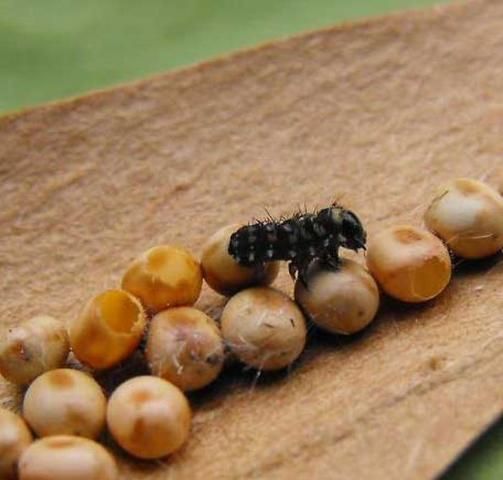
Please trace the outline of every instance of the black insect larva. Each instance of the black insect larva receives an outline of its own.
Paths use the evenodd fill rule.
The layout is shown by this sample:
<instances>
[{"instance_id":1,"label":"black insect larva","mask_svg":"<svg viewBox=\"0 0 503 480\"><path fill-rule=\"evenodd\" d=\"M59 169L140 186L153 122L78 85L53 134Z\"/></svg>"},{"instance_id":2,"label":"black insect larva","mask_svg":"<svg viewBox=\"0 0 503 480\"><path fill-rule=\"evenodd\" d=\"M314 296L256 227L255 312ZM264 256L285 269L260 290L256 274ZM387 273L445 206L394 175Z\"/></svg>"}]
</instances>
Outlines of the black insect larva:
<instances>
[{"instance_id":1,"label":"black insect larva","mask_svg":"<svg viewBox=\"0 0 503 480\"><path fill-rule=\"evenodd\" d=\"M337 268L339 264L338 249L342 247L357 251L361 248L365 248L366 233L358 217L352 212L335 204L313 213L299 213L289 218L278 221L271 220L258 222L242 227L231 235L229 247L229 254L233 256L238 263L244 266L253 266L276 260L282 260L289 261L289 270L293 279L298 271L300 280L305 283L305 279L307 268L313 260L318 259L328 267Z\"/></svg>"}]
</instances>

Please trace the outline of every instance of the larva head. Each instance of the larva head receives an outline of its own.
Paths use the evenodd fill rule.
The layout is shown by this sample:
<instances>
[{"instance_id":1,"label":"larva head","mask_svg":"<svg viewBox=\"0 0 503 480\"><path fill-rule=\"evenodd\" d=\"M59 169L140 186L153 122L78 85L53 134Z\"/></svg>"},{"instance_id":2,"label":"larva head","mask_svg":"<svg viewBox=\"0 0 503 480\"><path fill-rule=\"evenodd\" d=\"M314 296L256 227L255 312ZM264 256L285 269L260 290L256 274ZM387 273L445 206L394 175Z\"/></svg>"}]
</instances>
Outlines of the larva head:
<instances>
[{"instance_id":1,"label":"larva head","mask_svg":"<svg viewBox=\"0 0 503 480\"><path fill-rule=\"evenodd\" d=\"M339 236L341 241L341 245L346 248L351 249L356 251L361 248L365 249L366 241L366 232L357 216L352 212L348 210L343 210L341 216L342 220L341 227L341 232Z\"/></svg>"},{"instance_id":2,"label":"larva head","mask_svg":"<svg viewBox=\"0 0 503 480\"><path fill-rule=\"evenodd\" d=\"M340 246L356 251L361 248L365 248L366 240L366 233L358 217L352 212L336 205L333 205L318 212L317 219L329 233L337 235Z\"/></svg>"}]
</instances>

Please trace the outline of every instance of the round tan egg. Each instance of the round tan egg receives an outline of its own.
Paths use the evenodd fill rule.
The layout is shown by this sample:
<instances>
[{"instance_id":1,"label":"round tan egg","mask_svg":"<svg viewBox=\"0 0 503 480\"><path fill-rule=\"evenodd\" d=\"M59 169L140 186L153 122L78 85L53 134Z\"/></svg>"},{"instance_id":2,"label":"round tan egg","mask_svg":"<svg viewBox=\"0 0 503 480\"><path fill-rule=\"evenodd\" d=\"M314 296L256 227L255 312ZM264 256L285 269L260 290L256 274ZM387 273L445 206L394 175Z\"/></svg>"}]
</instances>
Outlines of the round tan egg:
<instances>
[{"instance_id":1,"label":"round tan egg","mask_svg":"<svg viewBox=\"0 0 503 480\"><path fill-rule=\"evenodd\" d=\"M368 271L357 262L347 259L341 259L339 268L335 270L322 268L319 264L313 265L308 274L307 288L301 281L297 280L295 287L295 299L305 313L317 326L331 333L348 334L356 333L366 327L375 317L379 304L379 291L375 281Z\"/></svg>"},{"instance_id":2,"label":"round tan egg","mask_svg":"<svg viewBox=\"0 0 503 480\"><path fill-rule=\"evenodd\" d=\"M123 290L114 289L105 291L90 300L85 306L80 315L72 320L69 325L69 337L73 352L79 361L95 369L105 369L116 365L124 360L132 354L138 346L142 338L146 324L146 315L141 304L134 296Z\"/></svg>"},{"instance_id":3,"label":"round tan egg","mask_svg":"<svg viewBox=\"0 0 503 480\"><path fill-rule=\"evenodd\" d=\"M452 268L449 254L443 243L436 237L428 231L407 225L399 225L385 229L369 238L367 253L367 265L371 274L386 293L391 296L402 301L415 303L427 301L437 296L443 291L450 281Z\"/></svg>"},{"instance_id":4,"label":"round tan egg","mask_svg":"<svg viewBox=\"0 0 503 480\"><path fill-rule=\"evenodd\" d=\"M21 385L28 384L41 374L49 370L61 367L66 361L69 351L69 343L65 325L52 317L45 315L41 315L29 319L16 325L5 326L0 333L0 373L10 382Z\"/></svg>"},{"instance_id":5,"label":"round tan egg","mask_svg":"<svg viewBox=\"0 0 503 480\"><path fill-rule=\"evenodd\" d=\"M106 409L106 399L101 388L93 378L81 371L69 369L56 369L48 372L38 377L30 386L25 395L23 405L23 417L38 436L61 435L72 435L81 436L93 439L98 437L105 425Z\"/></svg>"},{"instance_id":6,"label":"round tan egg","mask_svg":"<svg viewBox=\"0 0 503 480\"><path fill-rule=\"evenodd\" d=\"M201 265L204 278L210 287L217 292L223 295L229 296L240 290L253 286L260 285L270 285L276 277L279 271L279 262L268 262L264 264L253 267L247 267L239 265L228 251L231 234L241 227L237 223L223 227L209 238L203 247L203 251L201 259Z\"/></svg>"},{"instance_id":7,"label":"round tan egg","mask_svg":"<svg viewBox=\"0 0 503 480\"><path fill-rule=\"evenodd\" d=\"M260 370L275 370L285 368L296 360L304 349L306 338L306 327L304 317L298 306L284 293L268 287L256 287L243 290L232 297L226 305L222 313L221 322L222 333L225 341L235 355L244 363Z\"/></svg>"},{"instance_id":8,"label":"round tan egg","mask_svg":"<svg viewBox=\"0 0 503 480\"><path fill-rule=\"evenodd\" d=\"M425 213L424 218L427 228L439 236L456 255L469 259L483 258L495 254L503 248L503 199L499 193L484 183L476 180L465 178L460 178L450 182L441 188Z\"/></svg>"},{"instance_id":9,"label":"round tan egg","mask_svg":"<svg viewBox=\"0 0 503 480\"><path fill-rule=\"evenodd\" d=\"M170 245L159 245L148 250L130 264L122 280L122 288L139 298L148 311L157 312L173 306L190 306L198 300L202 285L202 274L200 264L188 250Z\"/></svg>"},{"instance_id":10,"label":"round tan egg","mask_svg":"<svg viewBox=\"0 0 503 480\"><path fill-rule=\"evenodd\" d=\"M17 477L17 464L19 459L22 454L29 446L33 439L29 430L22 418L6 409L0 408L0 479L5 480L15 480Z\"/></svg>"},{"instance_id":11,"label":"round tan egg","mask_svg":"<svg viewBox=\"0 0 503 480\"><path fill-rule=\"evenodd\" d=\"M119 386L113 393L109 400L107 412L107 422L109 430L113 437L121 447L132 455L144 459L152 459L164 457L178 450L185 442L189 435L191 423L191 412L188 401L180 389L166 380L152 376L141 376L129 380Z\"/></svg>"},{"instance_id":12,"label":"round tan egg","mask_svg":"<svg viewBox=\"0 0 503 480\"><path fill-rule=\"evenodd\" d=\"M191 307L176 307L159 313L152 318L146 344L146 356L152 373L169 381L185 391L200 389L215 380L222 369L224 358L224 348L222 339L219 329L214 320L201 311Z\"/></svg>"},{"instance_id":13,"label":"round tan egg","mask_svg":"<svg viewBox=\"0 0 503 480\"><path fill-rule=\"evenodd\" d=\"M119 478L116 462L107 450L94 441L80 437L62 435L48 437L38 440L25 450L19 461L19 480L115 480Z\"/></svg>"}]
</instances>

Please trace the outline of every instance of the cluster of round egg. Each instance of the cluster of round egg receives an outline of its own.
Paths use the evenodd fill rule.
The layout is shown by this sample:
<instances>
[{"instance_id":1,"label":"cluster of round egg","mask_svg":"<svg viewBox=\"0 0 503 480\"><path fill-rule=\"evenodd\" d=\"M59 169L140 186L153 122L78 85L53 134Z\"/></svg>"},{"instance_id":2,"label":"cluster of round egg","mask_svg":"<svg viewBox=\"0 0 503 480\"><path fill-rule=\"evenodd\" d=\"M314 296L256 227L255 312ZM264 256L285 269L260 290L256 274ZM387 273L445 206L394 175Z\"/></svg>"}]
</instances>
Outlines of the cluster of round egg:
<instances>
[{"instance_id":1,"label":"cluster of round egg","mask_svg":"<svg viewBox=\"0 0 503 480\"><path fill-rule=\"evenodd\" d=\"M216 379L223 367L227 349L244 363L259 370L277 370L288 366L302 353L306 342L306 317L321 328L333 333L352 334L366 327L375 316L379 306L379 287L390 296L406 302L422 302L432 299L445 289L451 277L451 252L457 256L470 259L486 257L503 249L503 198L486 184L474 180L458 179L443 187L427 209L424 218L427 230L405 225L390 227L373 236L368 244L367 261L368 271L356 261L342 259L338 270L328 270L316 265L309 272L307 287L298 280L295 286L294 301L284 293L270 287L278 272L278 262L272 262L258 268L239 266L228 252L230 235L240 226L232 225L220 230L207 241L200 263L185 249L164 245L148 250L131 264L123 277L120 289L107 290L89 301L79 316L69 323L68 329L51 317L41 316L9 328L0 338L0 371L7 380L20 385L29 385L24 397L22 417L0 408L0 479L38 480L71 478L108 480L118 478L117 466L111 455L95 441L106 427L117 443L133 456L145 459L161 458L177 450L189 436L192 412L184 392L200 389ZM105 370L120 364L139 349L143 350L152 375L133 377L117 387L107 401L102 389L92 376L75 369L63 368L70 350L82 364L94 371ZM203 277L213 290L230 297L218 323L203 312L193 307L201 291ZM33 443L32 432L42 438Z\"/></svg>"}]
</instances>

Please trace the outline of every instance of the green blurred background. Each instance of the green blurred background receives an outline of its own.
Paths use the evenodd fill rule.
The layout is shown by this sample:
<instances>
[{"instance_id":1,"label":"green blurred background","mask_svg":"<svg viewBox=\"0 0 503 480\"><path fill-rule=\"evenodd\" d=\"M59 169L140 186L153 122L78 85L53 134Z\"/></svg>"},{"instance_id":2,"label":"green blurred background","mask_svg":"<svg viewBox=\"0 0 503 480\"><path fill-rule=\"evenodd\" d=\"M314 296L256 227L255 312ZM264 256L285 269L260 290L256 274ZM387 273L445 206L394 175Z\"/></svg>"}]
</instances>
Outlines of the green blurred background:
<instances>
[{"instance_id":1,"label":"green blurred background","mask_svg":"<svg viewBox=\"0 0 503 480\"><path fill-rule=\"evenodd\" d=\"M442 0L427 0L142 0L0 0L0 112L24 107L143 77L150 74L189 64L240 48L268 40L358 17L384 13L402 8L427 6Z\"/></svg>"},{"instance_id":2,"label":"green blurred background","mask_svg":"<svg viewBox=\"0 0 503 480\"><path fill-rule=\"evenodd\" d=\"M351 19L441 3L442 0L168 0L0 0L0 112L15 110L131 80L193 63L251 45ZM443 480L503 480L503 423L500 422L481 438L444 476Z\"/></svg>"}]
</instances>

